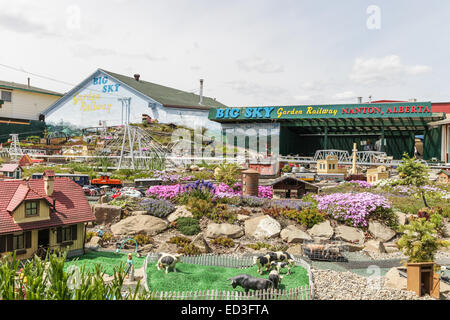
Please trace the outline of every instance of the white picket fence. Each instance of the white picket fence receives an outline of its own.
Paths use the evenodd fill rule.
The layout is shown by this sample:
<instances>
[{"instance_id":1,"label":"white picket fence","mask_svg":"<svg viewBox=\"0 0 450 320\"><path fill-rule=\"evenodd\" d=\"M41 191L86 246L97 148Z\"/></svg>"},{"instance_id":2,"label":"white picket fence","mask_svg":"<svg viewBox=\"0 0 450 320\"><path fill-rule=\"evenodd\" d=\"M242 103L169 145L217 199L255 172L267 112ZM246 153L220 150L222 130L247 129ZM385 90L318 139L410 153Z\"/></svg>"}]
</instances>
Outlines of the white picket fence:
<instances>
[{"instance_id":1,"label":"white picket fence","mask_svg":"<svg viewBox=\"0 0 450 320\"><path fill-rule=\"evenodd\" d=\"M250 293L213 290L182 292L153 292L151 295L153 299L164 300L312 300L311 290L310 290L309 286L304 286L293 289L285 290L272 290L252 291L248 292Z\"/></svg>"},{"instance_id":2,"label":"white picket fence","mask_svg":"<svg viewBox=\"0 0 450 320\"><path fill-rule=\"evenodd\" d=\"M309 285L287 290L279 290L273 289L258 291L251 291L248 293L232 291L207 290L201 291L179 292L163 292L153 291L152 298L162 300L310 300L314 299L314 294L311 268L307 262L298 257L294 257L295 264L304 268L308 271ZM182 257L183 263L207 266L217 266L231 268L246 269L253 266L253 256L224 255L210 254L209 255L191 256ZM150 262L152 264L157 262L161 255L156 253L149 253L146 258L144 264L144 273L143 282L147 291L151 292L148 286L147 269Z\"/></svg>"}]
</instances>

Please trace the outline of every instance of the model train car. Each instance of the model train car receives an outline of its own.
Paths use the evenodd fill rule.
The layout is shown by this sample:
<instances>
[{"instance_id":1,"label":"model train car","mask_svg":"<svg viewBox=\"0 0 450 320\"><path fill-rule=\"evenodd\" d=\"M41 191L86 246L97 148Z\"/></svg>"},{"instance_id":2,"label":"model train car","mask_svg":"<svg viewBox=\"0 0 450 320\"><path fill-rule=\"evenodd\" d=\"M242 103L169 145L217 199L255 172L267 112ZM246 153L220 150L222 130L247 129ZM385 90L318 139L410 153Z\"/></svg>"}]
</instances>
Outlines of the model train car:
<instances>
[{"instance_id":1,"label":"model train car","mask_svg":"<svg viewBox=\"0 0 450 320\"><path fill-rule=\"evenodd\" d=\"M106 186L115 187L122 187L122 181L119 179L111 179L108 174L102 174L100 178L90 180L90 176L81 174L56 174L56 178L69 178L82 187L86 186L90 186L90 185L98 187ZM32 179L36 180L44 178L42 173L37 173L32 175Z\"/></svg>"},{"instance_id":2,"label":"model train car","mask_svg":"<svg viewBox=\"0 0 450 320\"><path fill-rule=\"evenodd\" d=\"M92 179L91 181L91 185L96 186L105 186L118 187L122 187L122 181L119 179L111 179L109 175L110 174L101 174L101 176L100 178Z\"/></svg>"},{"instance_id":3,"label":"model train car","mask_svg":"<svg viewBox=\"0 0 450 320\"><path fill-rule=\"evenodd\" d=\"M90 179L89 175L71 174L56 174L57 179L58 178L69 178L82 187L90 184ZM32 175L32 179L35 180L43 179L43 173L36 173Z\"/></svg>"}]
</instances>

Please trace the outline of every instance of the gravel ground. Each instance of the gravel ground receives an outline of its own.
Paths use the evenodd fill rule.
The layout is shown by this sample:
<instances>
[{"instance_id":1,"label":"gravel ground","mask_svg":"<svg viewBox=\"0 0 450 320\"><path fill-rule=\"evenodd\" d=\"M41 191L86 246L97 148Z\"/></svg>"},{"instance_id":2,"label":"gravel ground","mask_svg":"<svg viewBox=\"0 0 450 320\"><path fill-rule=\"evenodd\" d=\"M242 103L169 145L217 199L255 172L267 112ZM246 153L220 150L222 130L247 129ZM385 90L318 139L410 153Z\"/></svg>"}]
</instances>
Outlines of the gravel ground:
<instances>
[{"instance_id":1,"label":"gravel ground","mask_svg":"<svg viewBox=\"0 0 450 320\"><path fill-rule=\"evenodd\" d=\"M407 257L403 255L403 253L399 251L400 252L386 253L379 254L373 253L369 253L368 257L374 260L389 260L402 259L407 260ZM436 255L435 256L435 261L439 262L442 261L441 263L446 264L450 263L450 253L446 252L438 251Z\"/></svg>"},{"instance_id":2,"label":"gravel ground","mask_svg":"<svg viewBox=\"0 0 450 320\"><path fill-rule=\"evenodd\" d=\"M313 269L312 271L314 286L315 299L320 300L435 300L428 296L418 298L415 293L411 292L387 288L383 288L384 278L380 277L370 279L363 277L351 272L338 272L330 270L319 270Z\"/></svg>"}]
</instances>

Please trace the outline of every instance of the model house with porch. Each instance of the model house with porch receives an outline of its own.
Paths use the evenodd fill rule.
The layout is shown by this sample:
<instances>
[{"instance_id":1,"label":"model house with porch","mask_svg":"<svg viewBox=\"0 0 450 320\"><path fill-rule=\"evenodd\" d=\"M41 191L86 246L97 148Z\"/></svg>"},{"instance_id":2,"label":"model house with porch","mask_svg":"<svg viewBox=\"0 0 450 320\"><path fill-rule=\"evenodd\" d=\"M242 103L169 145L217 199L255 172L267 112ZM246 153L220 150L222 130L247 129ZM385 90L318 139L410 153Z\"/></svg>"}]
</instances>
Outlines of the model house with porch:
<instances>
[{"instance_id":1,"label":"model house with porch","mask_svg":"<svg viewBox=\"0 0 450 320\"><path fill-rule=\"evenodd\" d=\"M23 170L19 164L3 164L0 168L0 175L2 175L6 178L13 179L21 179Z\"/></svg>"},{"instance_id":2,"label":"model house with porch","mask_svg":"<svg viewBox=\"0 0 450 320\"><path fill-rule=\"evenodd\" d=\"M85 223L96 221L91 208L84 195L81 187L71 180L66 178L56 178L54 171L45 171L44 179L26 181L20 180L0 181L0 230L0 256L15 251L18 259L23 260L31 258L39 252L46 252L46 250L67 250L70 257L84 254Z\"/></svg>"}]
</instances>

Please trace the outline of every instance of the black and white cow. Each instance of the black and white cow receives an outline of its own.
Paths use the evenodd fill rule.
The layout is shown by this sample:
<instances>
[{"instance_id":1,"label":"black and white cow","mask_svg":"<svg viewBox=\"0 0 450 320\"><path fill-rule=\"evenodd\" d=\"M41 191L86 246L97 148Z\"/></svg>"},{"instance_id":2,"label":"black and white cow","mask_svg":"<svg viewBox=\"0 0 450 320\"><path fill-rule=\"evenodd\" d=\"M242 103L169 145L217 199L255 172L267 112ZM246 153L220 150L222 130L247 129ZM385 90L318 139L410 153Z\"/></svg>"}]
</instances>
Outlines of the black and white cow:
<instances>
[{"instance_id":1,"label":"black and white cow","mask_svg":"<svg viewBox=\"0 0 450 320\"><path fill-rule=\"evenodd\" d=\"M273 287L273 282L269 280L257 278L249 275L247 274L243 274L245 275L240 275L229 279L231 282L231 284L234 289L238 286L240 286L246 290L244 291L248 294L249 290L265 290L269 289Z\"/></svg>"},{"instance_id":2,"label":"black and white cow","mask_svg":"<svg viewBox=\"0 0 450 320\"><path fill-rule=\"evenodd\" d=\"M271 256L269 255L264 255L266 256L262 256L254 257L254 266L255 264L258 268L257 270L259 274L263 275L263 273L264 266L268 272L271 266Z\"/></svg>"},{"instance_id":3,"label":"black and white cow","mask_svg":"<svg viewBox=\"0 0 450 320\"><path fill-rule=\"evenodd\" d=\"M274 289L278 289L278 285L280 284L283 277L283 276L280 275L278 271L274 270L269 274L269 280L273 283L273 287Z\"/></svg>"},{"instance_id":4,"label":"black and white cow","mask_svg":"<svg viewBox=\"0 0 450 320\"><path fill-rule=\"evenodd\" d=\"M278 272L280 272L281 268L283 268L287 267L288 269L288 274L290 274L290 268L294 266L295 262L293 258L289 253L279 251L281 252L271 252L267 254L271 256L271 268L276 267Z\"/></svg>"},{"instance_id":5,"label":"black and white cow","mask_svg":"<svg viewBox=\"0 0 450 320\"><path fill-rule=\"evenodd\" d=\"M163 254L161 258L158 261L156 265L159 271L160 270L165 269L167 274L169 270L169 268L172 268L175 273L176 271L176 264L180 261L181 255L175 255L167 254Z\"/></svg>"}]
</instances>

